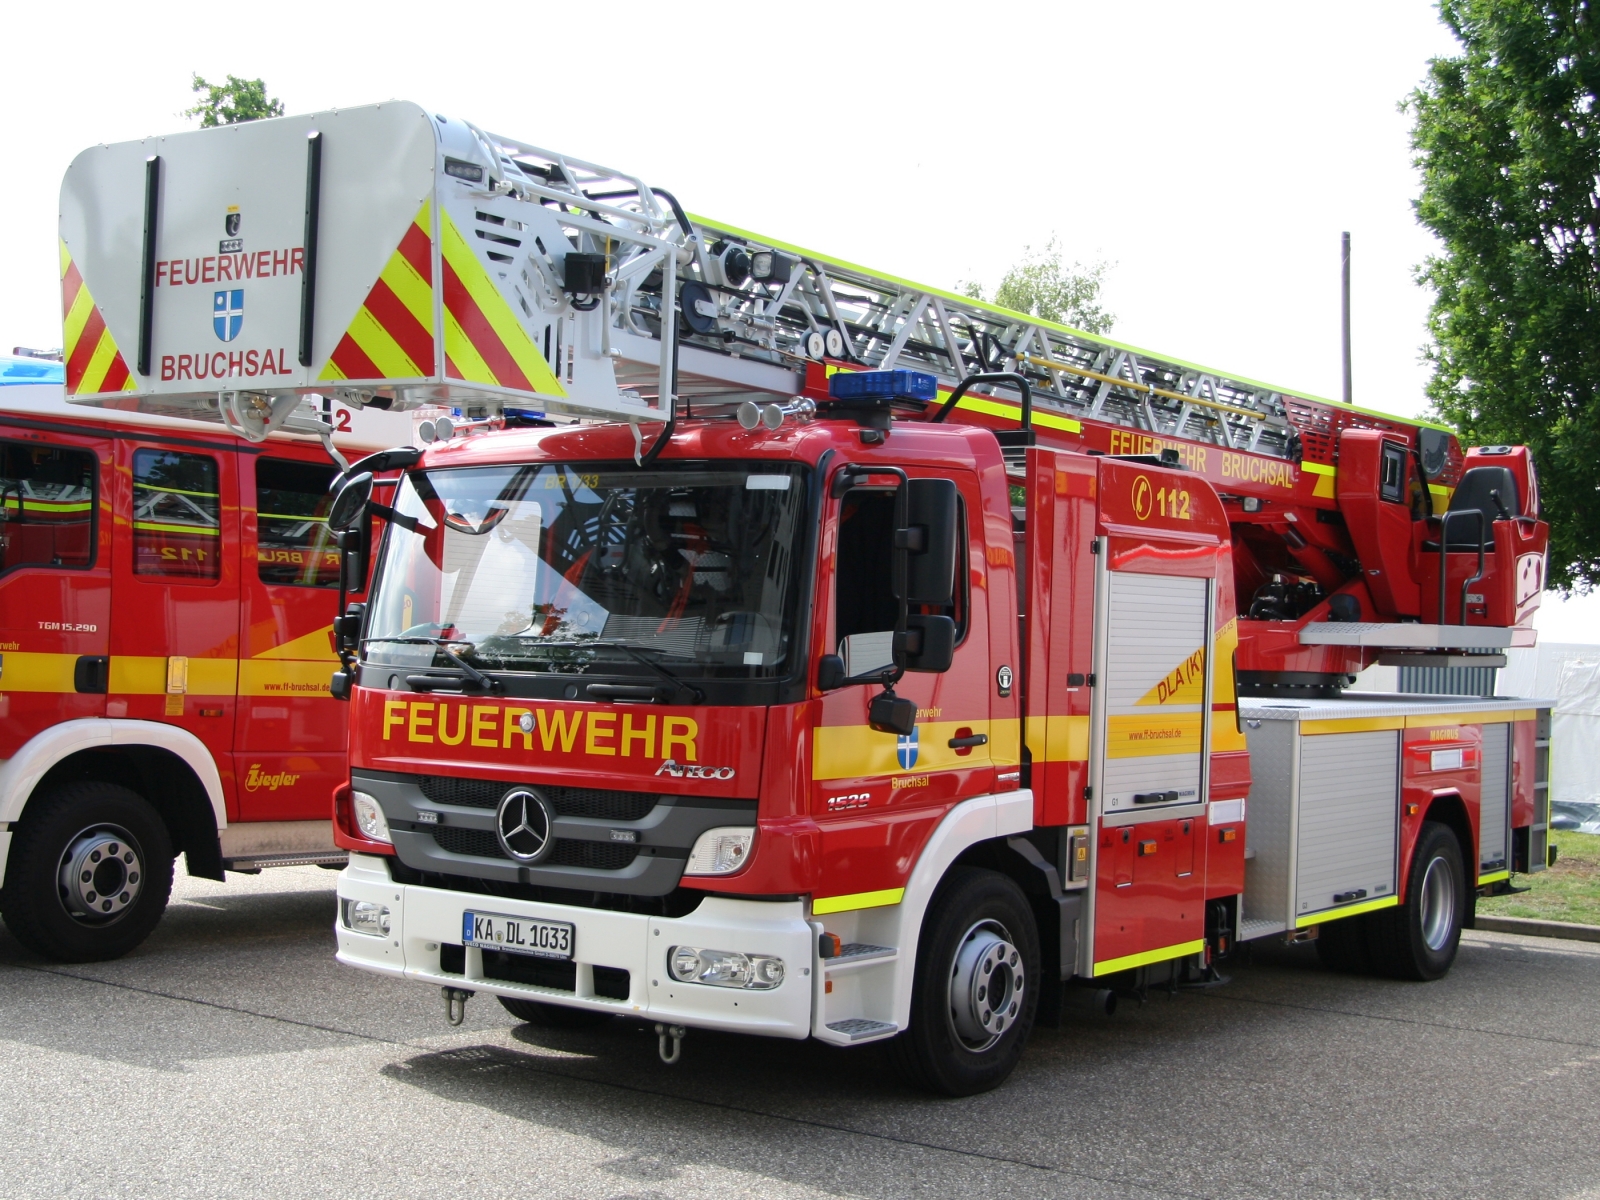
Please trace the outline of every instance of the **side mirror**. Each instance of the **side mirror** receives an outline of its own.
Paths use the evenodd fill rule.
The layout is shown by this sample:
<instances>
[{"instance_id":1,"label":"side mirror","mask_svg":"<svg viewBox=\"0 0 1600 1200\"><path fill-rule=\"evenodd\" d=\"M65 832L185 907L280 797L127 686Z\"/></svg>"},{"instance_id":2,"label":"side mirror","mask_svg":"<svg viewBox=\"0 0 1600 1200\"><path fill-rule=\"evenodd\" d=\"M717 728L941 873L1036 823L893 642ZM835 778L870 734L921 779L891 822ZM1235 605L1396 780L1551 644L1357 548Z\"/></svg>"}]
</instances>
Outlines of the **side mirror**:
<instances>
[{"instance_id":1,"label":"side mirror","mask_svg":"<svg viewBox=\"0 0 1600 1200\"><path fill-rule=\"evenodd\" d=\"M896 532L896 546L907 551L906 601L914 605L946 606L952 603L957 550L959 544L958 491L954 481L946 479L914 479L907 482L908 528Z\"/></svg>"},{"instance_id":2,"label":"side mirror","mask_svg":"<svg viewBox=\"0 0 1600 1200\"><path fill-rule=\"evenodd\" d=\"M946 672L952 667L956 638L956 627L953 618L942 615L910 614L907 618L907 629L903 637L901 658L907 670L923 672Z\"/></svg>"},{"instance_id":3,"label":"side mirror","mask_svg":"<svg viewBox=\"0 0 1600 1200\"><path fill-rule=\"evenodd\" d=\"M327 518L327 524L330 531L339 535L356 530L367 511L373 488L373 475L369 472L362 472L347 480L336 495Z\"/></svg>"},{"instance_id":4,"label":"side mirror","mask_svg":"<svg viewBox=\"0 0 1600 1200\"><path fill-rule=\"evenodd\" d=\"M843 658L835 653L820 657L817 667L817 685L820 690L825 692L836 690L845 685L848 676Z\"/></svg>"},{"instance_id":5,"label":"side mirror","mask_svg":"<svg viewBox=\"0 0 1600 1200\"><path fill-rule=\"evenodd\" d=\"M873 698L869 706L869 725L874 731L892 733L902 736L909 736L914 732L918 706L914 700L897 696L892 690L886 690Z\"/></svg>"},{"instance_id":6,"label":"side mirror","mask_svg":"<svg viewBox=\"0 0 1600 1200\"><path fill-rule=\"evenodd\" d=\"M366 610L366 604L357 602L349 604L344 615L336 618L334 622L334 632L339 648L353 651L358 644Z\"/></svg>"},{"instance_id":7,"label":"side mirror","mask_svg":"<svg viewBox=\"0 0 1600 1200\"><path fill-rule=\"evenodd\" d=\"M340 586L345 593L357 593L365 591L368 562L366 539L363 531L356 529L338 534L338 544L340 548Z\"/></svg>"},{"instance_id":8,"label":"side mirror","mask_svg":"<svg viewBox=\"0 0 1600 1200\"><path fill-rule=\"evenodd\" d=\"M354 677L351 672L342 669L333 673L330 681L329 692L334 699L345 701L350 701Z\"/></svg>"}]
</instances>

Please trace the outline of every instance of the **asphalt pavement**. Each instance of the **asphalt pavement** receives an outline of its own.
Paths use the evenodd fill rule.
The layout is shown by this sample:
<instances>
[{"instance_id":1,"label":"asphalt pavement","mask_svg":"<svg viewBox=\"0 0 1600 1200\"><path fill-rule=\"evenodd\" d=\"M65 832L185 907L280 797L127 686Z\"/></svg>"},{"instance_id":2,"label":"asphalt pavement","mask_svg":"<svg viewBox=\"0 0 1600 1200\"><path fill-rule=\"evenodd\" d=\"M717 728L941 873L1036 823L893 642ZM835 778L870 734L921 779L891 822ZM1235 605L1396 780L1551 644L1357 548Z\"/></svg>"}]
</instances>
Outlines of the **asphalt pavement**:
<instances>
[{"instance_id":1,"label":"asphalt pavement","mask_svg":"<svg viewBox=\"0 0 1600 1200\"><path fill-rule=\"evenodd\" d=\"M180 876L167 919L142 949L115 963L65 967L35 959L0 931L0 1197L568 1197L604 1200L815 1196L1154 1197L1600 1197L1600 945L1468 932L1452 975L1435 984L1405 984L1326 973L1306 947L1278 948L1230 966L1227 986L1126 1003L1114 1018L1037 1031L1021 1067L1001 1091L961 1101L926 1097L899 1084L879 1048L848 1050L690 1031L680 1065L660 1064L649 1028L623 1019L584 1033L521 1028L489 997L474 998L459 1029L448 1026L437 991L360 974L333 962L334 874L308 867L213 883Z\"/></svg>"}]
</instances>

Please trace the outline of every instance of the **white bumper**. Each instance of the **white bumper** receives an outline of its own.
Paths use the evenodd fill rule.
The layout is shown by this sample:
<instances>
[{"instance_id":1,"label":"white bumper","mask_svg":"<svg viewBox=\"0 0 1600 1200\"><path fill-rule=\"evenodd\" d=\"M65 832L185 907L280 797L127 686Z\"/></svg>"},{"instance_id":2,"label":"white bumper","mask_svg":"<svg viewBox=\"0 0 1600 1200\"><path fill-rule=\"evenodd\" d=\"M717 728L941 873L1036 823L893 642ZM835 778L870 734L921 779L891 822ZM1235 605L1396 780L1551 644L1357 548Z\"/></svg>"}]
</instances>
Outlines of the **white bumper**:
<instances>
[{"instance_id":1,"label":"white bumper","mask_svg":"<svg viewBox=\"0 0 1600 1200\"><path fill-rule=\"evenodd\" d=\"M391 908L391 930L387 939L355 932L343 926L343 903L335 925L340 963L425 983L696 1027L800 1039L811 1035L816 932L807 921L802 901L766 902L707 897L692 914L681 918L664 918L394 884L384 858L353 853L337 884L339 899L374 901ZM575 989L571 991L483 977L483 953L470 947L464 953L465 974L440 970L441 946L461 943L463 913L469 910L574 924ZM779 956L785 961L786 979L776 989L760 991L680 983L667 972L668 950L678 945ZM594 967L620 968L629 972L627 1000L595 995Z\"/></svg>"}]
</instances>

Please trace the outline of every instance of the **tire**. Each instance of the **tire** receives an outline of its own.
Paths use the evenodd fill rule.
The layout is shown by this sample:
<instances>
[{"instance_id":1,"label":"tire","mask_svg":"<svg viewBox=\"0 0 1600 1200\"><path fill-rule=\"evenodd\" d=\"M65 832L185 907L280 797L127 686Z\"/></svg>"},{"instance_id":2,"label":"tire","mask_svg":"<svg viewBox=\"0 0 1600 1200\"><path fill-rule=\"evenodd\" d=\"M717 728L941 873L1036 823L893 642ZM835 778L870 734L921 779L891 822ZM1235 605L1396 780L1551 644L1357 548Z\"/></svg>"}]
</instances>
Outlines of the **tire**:
<instances>
[{"instance_id":1,"label":"tire","mask_svg":"<svg viewBox=\"0 0 1600 1200\"><path fill-rule=\"evenodd\" d=\"M577 1029L596 1027L610 1021L614 1014L604 1012L499 996L498 1000L505 1010L521 1022L539 1027Z\"/></svg>"},{"instance_id":2,"label":"tire","mask_svg":"<svg viewBox=\"0 0 1600 1200\"><path fill-rule=\"evenodd\" d=\"M1033 1025L1042 981L1037 927L1030 905L1012 879L991 870L959 867L948 876L925 917L918 949L909 1028L888 1042L887 1050L899 1073L913 1086L951 1096L968 1096L993 1089L1003 1083L1018 1063Z\"/></svg>"},{"instance_id":3,"label":"tire","mask_svg":"<svg viewBox=\"0 0 1600 1200\"><path fill-rule=\"evenodd\" d=\"M1439 822L1425 822L1418 837L1407 881L1405 904L1370 915L1366 937L1374 971L1398 979L1425 981L1436 980L1446 974L1455 960L1468 904L1468 889L1460 845L1452 830Z\"/></svg>"},{"instance_id":4,"label":"tire","mask_svg":"<svg viewBox=\"0 0 1600 1200\"><path fill-rule=\"evenodd\" d=\"M175 854L165 824L146 800L127 788L103 782L69 783L30 800L12 841L0 911L9 930L23 945L41 956L64 962L104 961L120 957L141 944L157 925L169 901Z\"/></svg>"},{"instance_id":5,"label":"tire","mask_svg":"<svg viewBox=\"0 0 1600 1200\"><path fill-rule=\"evenodd\" d=\"M1371 969L1367 940L1368 918L1357 915L1329 922L1322 926L1315 944L1319 959L1324 967L1332 971L1355 973L1365 973Z\"/></svg>"}]
</instances>

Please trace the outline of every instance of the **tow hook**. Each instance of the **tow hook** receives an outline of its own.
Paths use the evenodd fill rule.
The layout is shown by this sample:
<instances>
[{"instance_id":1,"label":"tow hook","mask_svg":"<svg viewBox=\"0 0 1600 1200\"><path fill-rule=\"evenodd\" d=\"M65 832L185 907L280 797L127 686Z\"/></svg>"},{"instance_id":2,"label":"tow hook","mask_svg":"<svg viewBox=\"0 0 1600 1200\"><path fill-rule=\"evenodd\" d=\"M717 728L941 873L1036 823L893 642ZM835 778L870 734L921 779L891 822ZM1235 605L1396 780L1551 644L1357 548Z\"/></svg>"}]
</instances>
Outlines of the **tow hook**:
<instances>
[{"instance_id":1,"label":"tow hook","mask_svg":"<svg viewBox=\"0 0 1600 1200\"><path fill-rule=\"evenodd\" d=\"M475 995L474 991L445 986L440 989L445 1004L447 1019L452 1026L460 1026L464 1019L466 1002Z\"/></svg>"},{"instance_id":2,"label":"tow hook","mask_svg":"<svg viewBox=\"0 0 1600 1200\"><path fill-rule=\"evenodd\" d=\"M673 1065L680 1061L682 1041L686 1034L686 1028L680 1025L668 1025L657 1023L654 1028L658 1038L658 1049L661 1060L668 1065Z\"/></svg>"}]
</instances>

